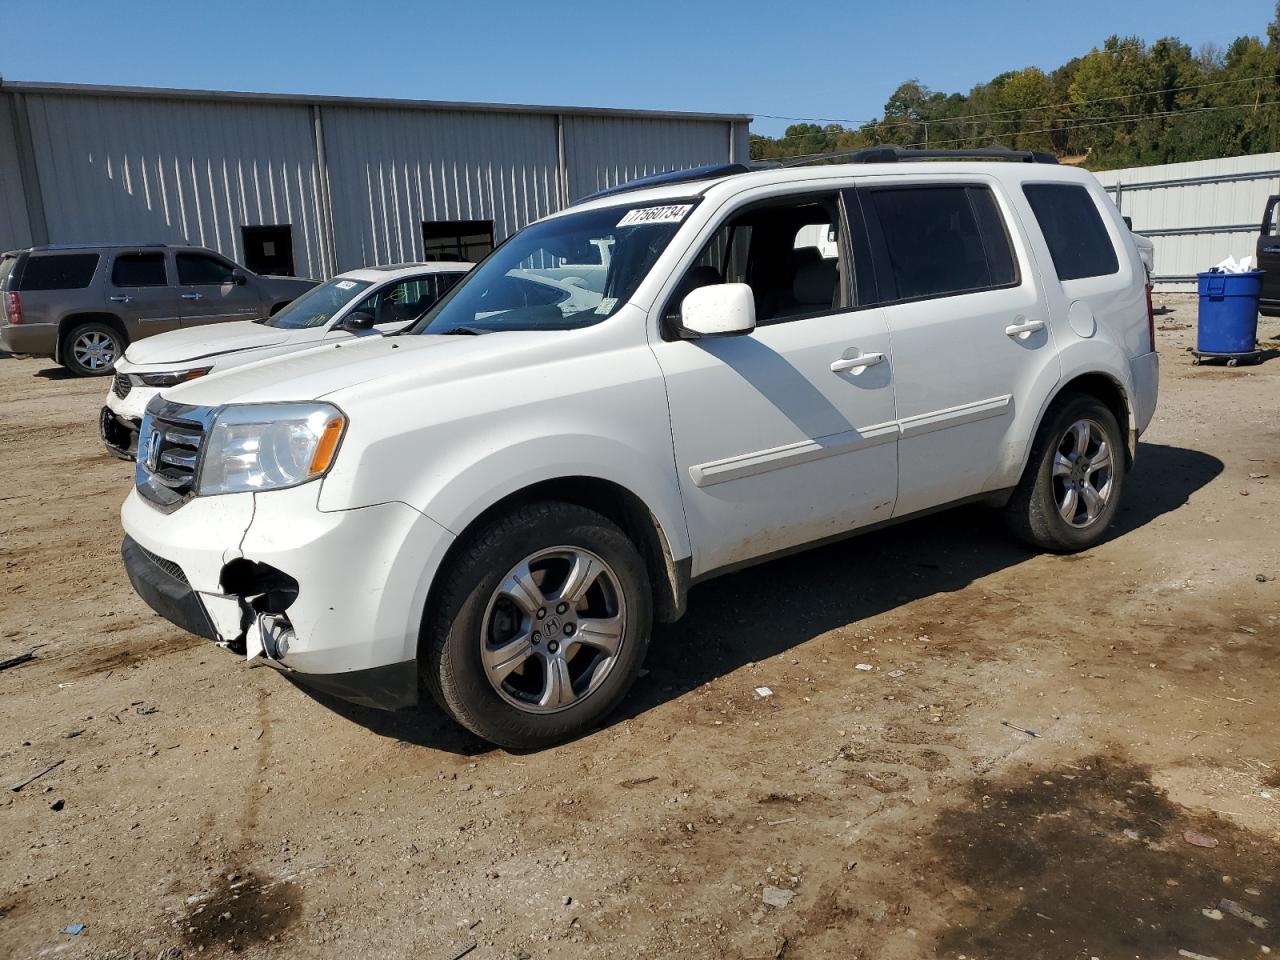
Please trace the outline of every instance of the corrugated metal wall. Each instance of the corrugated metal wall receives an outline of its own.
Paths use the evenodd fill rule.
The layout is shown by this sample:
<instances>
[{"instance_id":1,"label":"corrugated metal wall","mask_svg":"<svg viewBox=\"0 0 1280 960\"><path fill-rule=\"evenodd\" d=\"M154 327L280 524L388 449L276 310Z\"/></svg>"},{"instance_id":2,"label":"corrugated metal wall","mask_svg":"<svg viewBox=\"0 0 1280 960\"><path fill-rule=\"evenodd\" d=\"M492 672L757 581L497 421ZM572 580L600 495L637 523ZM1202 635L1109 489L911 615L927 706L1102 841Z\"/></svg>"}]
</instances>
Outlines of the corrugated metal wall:
<instances>
[{"instance_id":1,"label":"corrugated metal wall","mask_svg":"<svg viewBox=\"0 0 1280 960\"><path fill-rule=\"evenodd\" d=\"M568 166L569 196L572 201L623 182L663 171L729 161L731 132L727 123L582 116L565 116L564 133Z\"/></svg>"},{"instance_id":2,"label":"corrugated metal wall","mask_svg":"<svg viewBox=\"0 0 1280 960\"><path fill-rule=\"evenodd\" d=\"M1206 270L1229 255L1239 258L1253 254L1267 197L1280 192L1280 153L1114 170L1096 174L1106 188L1117 201L1122 213L1132 218L1134 232L1150 235L1155 247L1155 288L1164 291L1195 291L1195 282L1184 278ZM1202 182L1209 177L1220 182Z\"/></svg>"},{"instance_id":3,"label":"corrugated metal wall","mask_svg":"<svg viewBox=\"0 0 1280 960\"><path fill-rule=\"evenodd\" d=\"M238 261L244 260L240 225L292 224L296 272L319 277L324 270L325 231L320 228L320 196L310 110L303 106L249 103L26 94L32 137L50 239L54 242L185 242L211 247Z\"/></svg>"},{"instance_id":4,"label":"corrugated metal wall","mask_svg":"<svg viewBox=\"0 0 1280 960\"><path fill-rule=\"evenodd\" d=\"M566 109L458 105L115 88L75 88L13 83L0 85L0 239L7 248L37 242L168 242L201 244L243 263L242 225L292 225L295 272L319 278L359 266L419 259L423 256L422 221L493 220L495 241L587 194L649 173L746 157L747 118L584 113ZM40 184L35 195L23 191L23 152L31 156ZM13 104L19 104L30 125L15 122ZM28 224L28 199L39 223Z\"/></svg>"},{"instance_id":5,"label":"corrugated metal wall","mask_svg":"<svg viewBox=\"0 0 1280 960\"><path fill-rule=\"evenodd\" d=\"M500 240L521 227L560 208L557 185L558 155L555 117L544 115L327 107L321 109L332 202L338 271L365 265L410 261L423 258L422 220L493 220L495 240Z\"/></svg>"},{"instance_id":6,"label":"corrugated metal wall","mask_svg":"<svg viewBox=\"0 0 1280 960\"><path fill-rule=\"evenodd\" d=\"M0 97L0 252L30 245L32 240L24 195L24 189L12 114L12 106L9 98Z\"/></svg>"}]
</instances>

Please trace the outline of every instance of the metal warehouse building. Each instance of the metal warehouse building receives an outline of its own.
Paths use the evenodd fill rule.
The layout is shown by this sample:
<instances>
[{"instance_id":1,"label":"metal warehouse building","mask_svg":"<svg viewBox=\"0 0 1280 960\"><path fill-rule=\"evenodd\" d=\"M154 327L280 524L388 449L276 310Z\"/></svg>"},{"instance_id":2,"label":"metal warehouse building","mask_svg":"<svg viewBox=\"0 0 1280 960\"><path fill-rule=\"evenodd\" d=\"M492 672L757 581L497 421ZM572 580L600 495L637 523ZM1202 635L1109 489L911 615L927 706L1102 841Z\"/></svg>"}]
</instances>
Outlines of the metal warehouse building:
<instances>
[{"instance_id":1,"label":"metal warehouse building","mask_svg":"<svg viewBox=\"0 0 1280 960\"><path fill-rule=\"evenodd\" d=\"M42 242L184 242L208 246L256 271L323 278L357 266L427 259L477 259L513 231L596 190L664 170L747 158L749 116L583 108L364 99L18 82L0 82L0 251Z\"/></svg>"}]
</instances>

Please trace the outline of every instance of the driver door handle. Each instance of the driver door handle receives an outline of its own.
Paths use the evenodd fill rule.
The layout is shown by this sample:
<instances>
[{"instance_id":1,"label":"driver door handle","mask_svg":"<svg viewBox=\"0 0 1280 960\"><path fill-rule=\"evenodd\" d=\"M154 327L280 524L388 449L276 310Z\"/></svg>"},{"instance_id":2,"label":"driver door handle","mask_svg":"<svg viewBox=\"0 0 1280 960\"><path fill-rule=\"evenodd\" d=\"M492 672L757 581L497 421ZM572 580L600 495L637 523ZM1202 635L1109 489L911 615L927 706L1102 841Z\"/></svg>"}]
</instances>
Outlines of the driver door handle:
<instances>
[{"instance_id":1,"label":"driver door handle","mask_svg":"<svg viewBox=\"0 0 1280 960\"><path fill-rule=\"evenodd\" d=\"M884 362L885 356L881 353L867 353L856 357L840 359L831 363L830 368L834 373L840 373L860 370Z\"/></svg>"},{"instance_id":2,"label":"driver door handle","mask_svg":"<svg viewBox=\"0 0 1280 960\"><path fill-rule=\"evenodd\" d=\"M199 293L185 293L181 295L181 299L188 300L199 300L203 298L203 295Z\"/></svg>"},{"instance_id":3,"label":"driver door handle","mask_svg":"<svg viewBox=\"0 0 1280 960\"><path fill-rule=\"evenodd\" d=\"M1011 337L1017 337L1035 332L1042 331L1045 327L1045 322L1041 320L1031 320L1026 322L1016 323L1005 327L1004 333Z\"/></svg>"},{"instance_id":4,"label":"driver door handle","mask_svg":"<svg viewBox=\"0 0 1280 960\"><path fill-rule=\"evenodd\" d=\"M114 295L109 297L110 302L127 303L131 302L132 297L127 295Z\"/></svg>"}]
</instances>

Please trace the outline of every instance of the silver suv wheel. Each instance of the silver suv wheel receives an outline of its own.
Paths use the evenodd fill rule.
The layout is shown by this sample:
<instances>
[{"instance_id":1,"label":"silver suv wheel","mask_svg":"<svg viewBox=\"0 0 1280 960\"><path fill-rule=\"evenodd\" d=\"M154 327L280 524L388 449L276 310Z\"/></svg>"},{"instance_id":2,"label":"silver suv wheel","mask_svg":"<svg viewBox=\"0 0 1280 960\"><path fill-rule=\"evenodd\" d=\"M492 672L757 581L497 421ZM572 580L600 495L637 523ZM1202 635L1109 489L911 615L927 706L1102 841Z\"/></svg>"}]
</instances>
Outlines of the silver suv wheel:
<instances>
[{"instance_id":1,"label":"silver suv wheel","mask_svg":"<svg viewBox=\"0 0 1280 960\"><path fill-rule=\"evenodd\" d=\"M626 601L616 573L601 557L581 547L557 546L534 553L515 565L501 581L489 599L481 625L481 658L487 679L502 699L523 712L539 714L553 713L572 707L599 687L616 664L626 628Z\"/></svg>"},{"instance_id":2,"label":"silver suv wheel","mask_svg":"<svg viewBox=\"0 0 1280 960\"><path fill-rule=\"evenodd\" d=\"M1052 469L1054 500L1063 519L1074 528L1085 528L1096 522L1103 512L1111 496L1114 471L1111 451L1101 425L1090 419L1082 419L1073 423L1062 436L1057 446Z\"/></svg>"},{"instance_id":3,"label":"silver suv wheel","mask_svg":"<svg viewBox=\"0 0 1280 960\"><path fill-rule=\"evenodd\" d=\"M117 358L115 342L108 335L95 330L82 332L71 344L73 357L85 369L96 372L104 371L112 366Z\"/></svg>"}]
</instances>

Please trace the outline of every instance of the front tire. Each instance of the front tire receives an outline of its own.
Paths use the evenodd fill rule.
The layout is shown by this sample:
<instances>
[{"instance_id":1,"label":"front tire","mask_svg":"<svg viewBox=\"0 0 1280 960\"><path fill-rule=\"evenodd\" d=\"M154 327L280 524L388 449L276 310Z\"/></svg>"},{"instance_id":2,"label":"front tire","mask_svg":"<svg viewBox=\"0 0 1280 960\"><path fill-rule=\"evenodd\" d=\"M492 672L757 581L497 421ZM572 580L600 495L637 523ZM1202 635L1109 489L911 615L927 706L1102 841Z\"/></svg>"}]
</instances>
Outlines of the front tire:
<instances>
[{"instance_id":1,"label":"front tire","mask_svg":"<svg viewBox=\"0 0 1280 960\"><path fill-rule=\"evenodd\" d=\"M61 357L63 364L74 375L80 377L111 375L114 363L123 353L125 345L123 336L111 326L98 322L90 322L75 326L66 336L62 344Z\"/></svg>"},{"instance_id":2,"label":"front tire","mask_svg":"<svg viewBox=\"0 0 1280 960\"><path fill-rule=\"evenodd\" d=\"M1021 480L1004 512L1012 533L1034 547L1055 552L1076 552L1099 544L1118 509L1126 474L1125 448L1122 433L1114 415L1100 400L1086 394L1065 394L1050 407L1039 430Z\"/></svg>"},{"instance_id":3,"label":"front tire","mask_svg":"<svg viewBox=\"0 0 1280 960\"><path fill-rule=\"evenodd\" d=\"M633 684L646 653L652 621L652 594L646 567L635 545L613 522L591 510L571 504L548 502L524 505L486 524L441 573L440 586L425 620L420 645L421 675L432 697L461 725L492 743L510 749L535 749L568 740L593 728L618 705Z\"/></svg>"}]
</instances>

